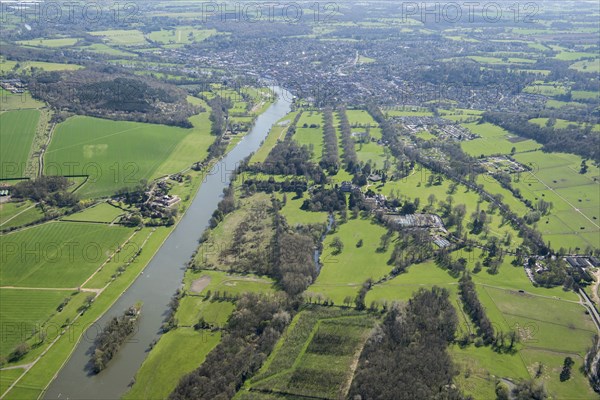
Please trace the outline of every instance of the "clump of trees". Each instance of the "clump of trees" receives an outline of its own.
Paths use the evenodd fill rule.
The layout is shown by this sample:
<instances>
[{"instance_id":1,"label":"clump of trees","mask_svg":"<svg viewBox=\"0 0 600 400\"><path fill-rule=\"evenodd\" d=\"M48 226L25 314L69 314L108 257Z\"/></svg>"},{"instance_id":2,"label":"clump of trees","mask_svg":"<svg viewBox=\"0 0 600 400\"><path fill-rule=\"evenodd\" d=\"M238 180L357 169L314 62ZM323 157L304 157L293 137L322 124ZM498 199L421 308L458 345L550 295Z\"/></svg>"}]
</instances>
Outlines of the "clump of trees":
<instances>
[{"instance_id":1,"label":"clump of trees","mask_svg":"<svg viewBox=\"0 0 600 400\"><path fill-rule=\"evenodd\" d=\"M98 69L86 69L78 71L64 72L46 72L35 75L31 78L30 86L32 95L48 103L57 110L66 110L70 113L121 120L156 123L191 128L189 117L200 110L197 106L193 106L186 101L186 92L172 85L162 83L149 77L142 77L127 73L122 70L116 70L112 66L104 70ZM64 113L59 115L61 119L65 117Z\"/></svg>"},{"instance_id":2,"label":"clump of trees","mask_svg":"<svg viewBox=\"0 0 600 400\"><path fill-rule=\"evenodd\" d=\"M323 187L317 187L312 191L310 199L306 199L302 204L301 209L311 211L325 211L330 212L346 210L346 198L344 193L338 189L327 189Z\"/></svg>"},{"instance_id":3,"label":"clump of trees","mask_svg":"<svg viewBox=\"0 0 600 400\"><path fill-rule=\"evenodd\" d=\"M308 146L305 145L301 146L291 139L287 139L277 143L272 149L264 163L257 163L247 167L250 172L264 173L274 175L283 175L304 176L315 181L317 183L326 183L327 179L321 167L311 162L311 152Z\"/></svg>"},{"instance_id":4,"label":"clump of trees","mask_svg":"<svg viewBox=\"0 0 600 400\"><path fill-rule=\"evenodd\" d=\"M543 384L538 382L534 380L523 380L518 383L511 391L512 399L519 400L544 400L548 398L548 395L545 388Z\"/></svg>"},{"instance_id":5,"label":"clump of trees","mask_svg":"<svg viewBox=\"0 0 600 400\"><path fill-rule=\"evenodd\" d=\"M571 376L571 371L572 367L574 364L574 362L572 358L567 356L564 361L563 367L560 374L560 381L563 382L569 380Z\"/></svg>"},{"instance_id":6,"label":"clump of trees","mask_svg":"<svg viewBox=\"0 0 600 400\"><path fill-rule=\"evenodd\" d=\"M386 315L382 324L372 335L363 349L350 391L349 398L402 400L443 398L448 399L461 399L465 398L452 384L454 376L458 373L447 350L449 343L453 341L458 323L456 313L449 298L449 292L444 288L434 287L430 290L420 289L404 308L395 305Z\"/></svg>"},{"instance_id":7,"label":"clump of trees","mask_svg":"<svg viewBox=\"0 0 600 400\"><path fill-rule=\"evenodd\" d=\"M13 186L11 193L13 198L24 199L30 199L37 202L42 202L50 206L63 207L73 207L77 205L79 201L76 195L68 191L69 185L68 178L61 176L42 176L36 179L22 181Z\"/></svg>"},{"instance_id":8,"label":"clump of trees","mask_svg":"<svg viewBox=\"0 0 600 400\"><path fill-rule=\"evenodd\" d=\"M135 329L139 307L133 307L125 311L123 315L114 317L109 321L94 342L95 346L91 361L92 365L92 372L97 373L102 371L119 350L121 346L134 331Z\"/></svg>"}]
</instances>

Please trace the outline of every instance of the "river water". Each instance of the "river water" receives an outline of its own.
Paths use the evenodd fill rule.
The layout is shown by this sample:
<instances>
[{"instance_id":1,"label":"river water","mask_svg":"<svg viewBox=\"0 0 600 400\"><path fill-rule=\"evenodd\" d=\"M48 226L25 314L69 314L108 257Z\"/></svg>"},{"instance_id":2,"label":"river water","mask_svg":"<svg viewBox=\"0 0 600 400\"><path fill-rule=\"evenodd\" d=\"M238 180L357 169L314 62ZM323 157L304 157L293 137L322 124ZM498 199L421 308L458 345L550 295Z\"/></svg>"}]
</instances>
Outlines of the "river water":
<instances>
[{"instance_id":1,"label":"river water","mask_svg":"<svg viewBox=\"0 0 600 400\"><path fill-rule=\"evenodd\" d=\"M283 89L275 86L274 90L278 96L273 104L256 119L253 129L208 173L194 200L176 227L157 252L144 271L106 313L86 332L70 358L50 385L44 396L47 399L117 399L126 392L130 383L147 355L149 346L160 334L160 328L168 309L169 300L181 284L186 265L198 245L198 240L205 229L212 214L222 196L223 189L229 185L231 174L241 160L257 150L273 125L290 111L291 94ZM104 326L106 321L114 316L122 314L124 310L139 301L144 303L137 331L121 349L105 370L97 375L89 375L85 367L89 360L92 341L96 335L98 328Z\"/></svg>"}]
</instances>

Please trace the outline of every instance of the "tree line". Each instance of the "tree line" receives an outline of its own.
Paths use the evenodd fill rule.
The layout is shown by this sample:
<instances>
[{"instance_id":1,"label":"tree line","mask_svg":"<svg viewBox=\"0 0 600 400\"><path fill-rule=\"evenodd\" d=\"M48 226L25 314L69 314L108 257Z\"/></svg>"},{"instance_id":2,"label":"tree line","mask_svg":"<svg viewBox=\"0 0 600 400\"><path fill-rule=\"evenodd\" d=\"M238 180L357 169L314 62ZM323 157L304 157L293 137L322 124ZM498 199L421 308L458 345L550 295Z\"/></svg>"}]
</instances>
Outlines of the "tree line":
<instances>
[{"instance_id":1,"label":"tree line","mask_svg":"<svg viewBox=\"0 0 600 400\"><path fill-rule=\"evenodd\" d=\"M333 122L333 113L331 107L326 107L323 112L323 152L321 160L319 164L323 170L326 170L330 175L334 175L338 172L339 168L338 140Z\"/></svg>"},{"instance_id":2,"label":"tree line","mask_svg":"<svg viewBox=\"0 0 600 400\"><path fill-rule=\"evenodd\" d=\"M341 138L343 153L344 168L348 172L353 173L354 170L358 163L358 158L355 147L355 142L352 136L351 127L347 116L345 107L341 106L337 109L337 113L340 123Z\"/></svg>"}]
</instances>

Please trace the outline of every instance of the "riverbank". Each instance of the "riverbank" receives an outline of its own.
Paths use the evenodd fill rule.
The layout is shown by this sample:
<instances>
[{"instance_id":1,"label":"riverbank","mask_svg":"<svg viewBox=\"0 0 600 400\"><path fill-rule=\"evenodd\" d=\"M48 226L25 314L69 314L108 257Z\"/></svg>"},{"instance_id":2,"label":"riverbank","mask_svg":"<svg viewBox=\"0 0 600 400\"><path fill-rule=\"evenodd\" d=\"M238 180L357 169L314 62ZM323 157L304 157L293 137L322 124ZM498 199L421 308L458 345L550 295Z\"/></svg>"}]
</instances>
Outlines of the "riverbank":
<instances>
[{"instance_id":1,"label":"riverbank","mask_svg":"<svg viewBox=\"0 0 600 400\"><path fill-rule=\"evenodd\" d=\"M144 301L145 309L140 318L140 329L124 347L107 369L97 376L88 376L83 368L89 346L85 341L80 342L44 395L47 398L55 398L59 395L80 398L118 398L125 392L135 373L146 357L148 346L159 337L158 331L171 296L180 285L185 265L197 246L197 241L221 196L222 190L228 183L235 166L240 161L258 148L272 124L289 110L289 102L280 96L256 121L253 129L230 152L203 172L194 173L202 176L200 189L180 221L172 230L146 268L142 268L143 272L115 302L109 310L97 321L101 325L105 319L122 312L121 308L136 301ZM84 337L89 335L88 329Z\"/></svg>"}]
</instances>

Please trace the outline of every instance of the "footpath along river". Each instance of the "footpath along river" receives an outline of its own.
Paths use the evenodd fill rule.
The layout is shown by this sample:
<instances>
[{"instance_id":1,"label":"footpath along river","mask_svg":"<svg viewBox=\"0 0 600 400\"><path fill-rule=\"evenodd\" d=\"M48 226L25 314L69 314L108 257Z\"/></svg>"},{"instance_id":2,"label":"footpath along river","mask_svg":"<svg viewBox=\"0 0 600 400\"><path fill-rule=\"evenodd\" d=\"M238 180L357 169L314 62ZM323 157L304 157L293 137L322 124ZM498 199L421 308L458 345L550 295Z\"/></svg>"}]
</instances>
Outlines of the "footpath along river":
<instances>
[{"instance_id":1,"label":"footpath along river","mask_svg":"<svg viewBox=\"0 0 600 400\"><path fill-rule=\"evenodd\" d=\"M253 128L229 153L222 158L211 172L207 174L191 205L173 231L154 256L144 271L103 316L86 332L69 359L49 386L43 397L47 399L118 399L126 392L130 383L146 357L149 346L160 334L160 328L167 311L170 299L182 282L186 264L198 246L198 240L205 229L213 212L222 196L223 189L229 185L231 174L239 162L258 149L273 125L290 111L292 95L284 89L273 87L277 97L274 103L262 114L258 117ZM91 376L85 368L90 359L90 350L98 330L112 317L122 314L124 310L139 301L144 302L137 332L121 348L118 354L100 374Z\"/></svg>"}]
</instances>

